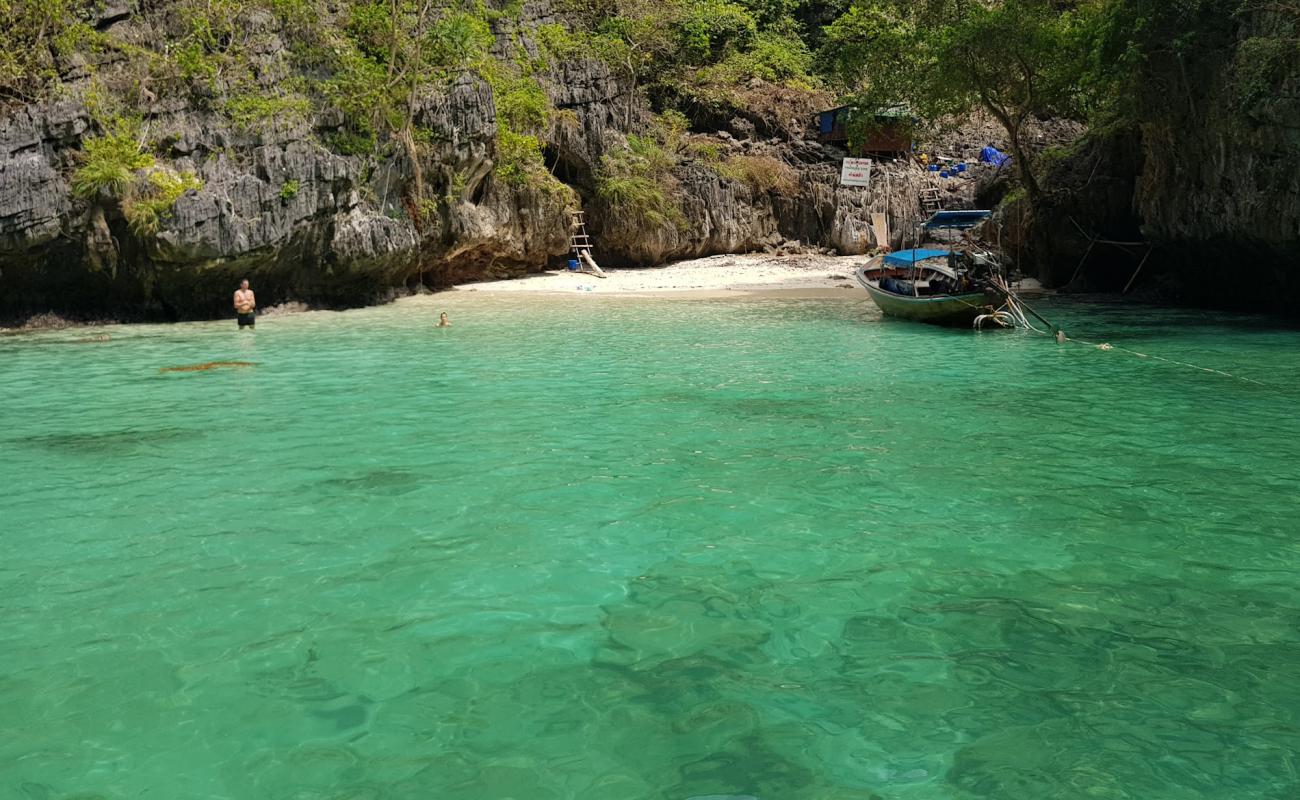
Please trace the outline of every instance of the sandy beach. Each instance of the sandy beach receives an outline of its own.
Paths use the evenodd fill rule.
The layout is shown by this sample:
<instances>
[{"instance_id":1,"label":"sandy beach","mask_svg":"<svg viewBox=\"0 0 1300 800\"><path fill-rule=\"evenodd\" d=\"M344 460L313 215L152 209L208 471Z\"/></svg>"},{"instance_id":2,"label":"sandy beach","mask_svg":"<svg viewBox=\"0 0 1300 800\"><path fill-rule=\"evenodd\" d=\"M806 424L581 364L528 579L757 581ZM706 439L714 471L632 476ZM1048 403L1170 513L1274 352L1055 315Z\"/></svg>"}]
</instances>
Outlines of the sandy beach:
<instances>
[{"instance_id":1,"label":"sandy beach","mask_svg":"<svg viewBox=\"0 0 1300 800\"><path fill-rule=\"evenodd\" d=\"M788 296L850 296L864 291L853 282L852 269L868 260L866 256L792 255L747 254L743 255L721 255L678 262L660 267L625 269L606 269L607 277L564 271L550 271L518 279L467 284L456 287L455 292L629 295L657 295L687 293L694 295L777 294Z\"/></svg>"}]
</instances>

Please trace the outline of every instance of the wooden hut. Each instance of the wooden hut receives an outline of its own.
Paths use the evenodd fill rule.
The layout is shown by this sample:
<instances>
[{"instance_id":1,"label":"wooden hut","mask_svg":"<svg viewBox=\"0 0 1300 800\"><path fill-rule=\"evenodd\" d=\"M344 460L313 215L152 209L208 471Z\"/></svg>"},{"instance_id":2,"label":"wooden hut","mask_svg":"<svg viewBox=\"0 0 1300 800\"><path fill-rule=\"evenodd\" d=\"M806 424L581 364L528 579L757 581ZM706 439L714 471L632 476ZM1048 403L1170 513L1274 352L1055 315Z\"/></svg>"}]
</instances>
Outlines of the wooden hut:
<instances>
[{"instance_id":1,"label":"wooden hut","mask_svg":"<svg viewBox=\"0 0 1300 800\"><path fill-rule=\"evenodd\" d=\"M850 104L818 112L818 140L825 143L838 144L845 147L851 156L899 156L909 154L913 148L912 129L912 119L906 108L898 107L878 110L869 122L864 119L862 140L851 145L849 141L850 120L867 113Z\"/></svg>"}]
</instances>

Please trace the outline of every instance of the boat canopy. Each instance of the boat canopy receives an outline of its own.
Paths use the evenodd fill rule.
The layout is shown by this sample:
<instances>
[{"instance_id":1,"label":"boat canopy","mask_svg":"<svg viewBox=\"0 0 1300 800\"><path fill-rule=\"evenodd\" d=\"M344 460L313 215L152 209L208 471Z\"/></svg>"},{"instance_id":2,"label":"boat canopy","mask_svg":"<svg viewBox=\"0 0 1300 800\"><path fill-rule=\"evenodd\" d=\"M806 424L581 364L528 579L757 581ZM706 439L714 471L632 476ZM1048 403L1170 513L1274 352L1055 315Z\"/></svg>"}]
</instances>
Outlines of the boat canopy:
<instances>
[{"instance_id":1,"label":"boat canopy","mask_svg":"<svg viewBox=\"0 0 1300 800\"><path fill-rule=\"evenodd\" d=\"M886 264L892 266L912 266L916 263L927 259L947 256L949 251L936 249L909 249L889 253L883 258Z\"/></svg>"},{"instance_id":2,"label":"boat canopy","mask_svg":"<svg viewBox=\"0 0 1300 800\"><path fill-rule=\"evenodd\" d=\"M992 212L988 210L964 210L960 211L938 211L929 220L924 223L924 227L928 229L951 229L966 230L974 227L992 216Z\"/></svg>"}]
</instances>

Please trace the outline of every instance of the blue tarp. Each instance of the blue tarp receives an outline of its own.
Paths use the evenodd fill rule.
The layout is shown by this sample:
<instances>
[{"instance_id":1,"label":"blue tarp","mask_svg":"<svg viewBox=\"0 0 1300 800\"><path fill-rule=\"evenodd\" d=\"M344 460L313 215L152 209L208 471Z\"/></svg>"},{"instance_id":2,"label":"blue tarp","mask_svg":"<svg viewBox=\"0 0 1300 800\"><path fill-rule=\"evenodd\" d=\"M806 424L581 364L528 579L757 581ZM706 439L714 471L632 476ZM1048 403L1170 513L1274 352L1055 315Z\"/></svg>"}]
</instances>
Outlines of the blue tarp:
<instances>
[{"instance_id":1,"label":"blue tarp","mask_svg":"<svg viewBox=\"0 0 1300 800\"><path fill-rule=\"evenodd\" d=\"M938 211L928 220L923 225L928 229L949 229L966 230L974 227L992 216L992 212L987 210L965 210L961 211Z\"/></svg>"},{"instance_id":2,"label":"blue tarp","mask_svg":"<svg viewBox=\"0 0 1300 800\"><path fill-rule=\"evenodd\" d=\"M1011 160L1009 156L1006 155L993 146L989 145L982 149L979 158L981 162L990 164L997 167L1001 167Z\"/></svg>"},{"instance_id":3,"label":"blue tarp","mask_svg":"<svg viewBox=\"0 0 1300 800\"><path fill-rule=\"evenodd\" d=\"M834 111L826 111L819 114L820 130L820 134L830 134L833 130L836 112Z\"/></svg>"},{"instance_id":4,"label":"blue tarp","mask_svg":"<svg viewBox=\"0 0 1300 800\"><path fill-rule=\"evenodd\" d=\"M911 266L920 261L931 258L946 256L949 251L934 249L910 249L894 252L886 255L884 259L885 263L892 266Z\"/></svg>"}]
</instances>

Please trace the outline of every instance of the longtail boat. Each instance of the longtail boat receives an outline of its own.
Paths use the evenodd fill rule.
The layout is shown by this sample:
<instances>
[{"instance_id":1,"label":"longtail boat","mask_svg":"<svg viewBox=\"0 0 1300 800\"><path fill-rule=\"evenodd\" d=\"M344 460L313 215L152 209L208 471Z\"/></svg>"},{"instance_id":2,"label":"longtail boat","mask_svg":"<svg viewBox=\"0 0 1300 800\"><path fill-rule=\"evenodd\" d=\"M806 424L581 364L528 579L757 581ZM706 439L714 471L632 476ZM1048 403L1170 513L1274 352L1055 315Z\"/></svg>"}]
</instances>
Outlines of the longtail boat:
<instances>
[{"instance_id":1,"label":"longtail boat","mask_svg":"<svg viewBox=\"0 0 1300 800\"><path fill-rule=\"evenodd\" d=\"M980 317L992 317L1003 304L1004 295L994 286L1001 267L990 253L971 249L940 249L937 245L898 251L875 257L855 271L855 277L884 315L937 324L970 326ZM990 211L940 211L924 224L925 230L968 230L991 216Z\"/></svg>"}]
</instances>

